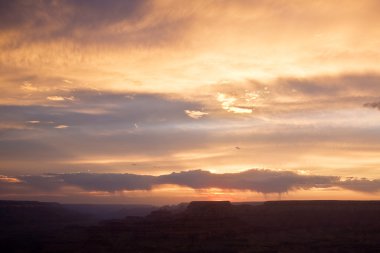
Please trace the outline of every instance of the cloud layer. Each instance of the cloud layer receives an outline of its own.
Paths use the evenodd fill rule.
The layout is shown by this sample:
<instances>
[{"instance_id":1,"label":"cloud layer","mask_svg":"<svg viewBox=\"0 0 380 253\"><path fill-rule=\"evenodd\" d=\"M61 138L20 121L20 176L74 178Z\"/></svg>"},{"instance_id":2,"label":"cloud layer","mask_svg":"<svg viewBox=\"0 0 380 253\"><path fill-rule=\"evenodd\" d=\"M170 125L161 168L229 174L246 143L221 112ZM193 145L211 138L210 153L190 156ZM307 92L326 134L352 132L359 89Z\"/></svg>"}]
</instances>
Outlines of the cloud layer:
<instances>
[{"instance_id":1,"label":"cloud layer","mask_svg":"<svg viewBox=\"0 0 380 253\"><path fill-rule=\"evenodd\" d=\"M210 188L216 188L225 190L251 191L265 194L278 193L283 193L300 190L308 190L312 188L325 188L338 187L354 191L373 193L380 192L380 180L375 180L350 178L346 179L335 176L327 176L305 175L299 174L289 171L280 171L251 169L251 170L235 173L216 174L208 171L199 170L187 171L156 176L132 174L83 173L61 174L50 174L12 177L0 176L0 183L3 194L29 191L32 192L41 192L57 193L62 192L65 187L77 187L88 192L97 191L111 192L143 190L148 191L153 190L161 185L176 185L184 187L188 187L197 190L206 190Z\"/></svg>"},{"instance_id":2,"label":"cloud layer","mask_svg":"<svg viewBox=\"0 0 380 253\"><path fill-rule=\"evenodd\" d=\"M322 166L329 168L331 161L320 162L329 157L342 160L334 168L350 166L351 170L339 175L361 176L361 169L368 166L375 168L379 161L374 152L379 146L379 119L376 104L380 77L374 74L326 76L310 78L283 78L271 83L265 83L254 80L210 85L199 97L175 94L140 93L91 89L51 88L39 91L32 83L23 83L19 88L26 92L26 101L41 101L41 105L31 104L10 104L0 105L0 156L3 160L0 169L7 173L28 173L29 169L36 172L82 171L87 169L104 172L115 172L125 168L132 172L163 172L169 168L185 169L198 168L215 168L222 166L250 168L252 164L262 167L280 167L286 169L303 169L312 163ZM373 169L364 176L375 177L380 176L380 171ZM348 159L353 153L357 155L355 159ZM238 113L240 109L250 113ZM236 146L242 147L237 151Z\"/></svg>"},{"instance_id":3,"label":"cloud layer","mask_svg":"<svg viewBox=\"0 0 380 253\"><path fill-rule=\"evenodd\" d=\"M171 92L191 91L195 94L206 84L228 81L240 81L251 78L265 81L283 77L304 77L328 74L378 72L378 45L380 36L377 27L380 22L377 12L379 5L378 1L368 0L358 2L344 1L344 9L341 1L316 2L282 1L232 1L198 0L189 2L137 0L121 1L73 1L69 0L57 1L44 0L38 1L16 1L1 2L0 25L2 32L0 39L0 64L3 70L2 85L8 88L13 86L17 80L21 83L29 80L18 80L22 76L46 81L56 77L70 81L66 86L90 86L102 89L116 89L158 92L165 90ZM36 84L41 88L64 85L50 82Z\"/></svg>"}]
</instances>

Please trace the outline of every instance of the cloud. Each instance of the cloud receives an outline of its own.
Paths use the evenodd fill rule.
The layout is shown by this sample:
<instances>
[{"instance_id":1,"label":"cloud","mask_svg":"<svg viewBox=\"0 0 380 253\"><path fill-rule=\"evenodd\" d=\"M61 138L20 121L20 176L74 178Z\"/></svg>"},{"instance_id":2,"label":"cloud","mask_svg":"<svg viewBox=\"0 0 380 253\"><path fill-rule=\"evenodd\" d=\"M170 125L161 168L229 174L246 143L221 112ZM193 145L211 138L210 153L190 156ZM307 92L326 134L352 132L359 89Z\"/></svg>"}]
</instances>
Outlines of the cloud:
<instances>
[{"instance_id":1,"label":"cloud","mask_svg":"<svg viewBox=\"0 0 380 253\"><path fill-rule=\"evenodd\" d=\"M64 129L70 127L66 125L58 125L53 128L60 129Z\"/></svg>"},{"instance_id":2,"label":"cloud","mask_svg":"<svg viewBox=\"0 0 380 253\"><path fill-rule=\"evenodd\" d=\"M153 190L156 186L170 184L187 187L194 189L199 189L218 188L228 190L234 190L251 191L265 194L276 193L282 193L300 190L308 190L312 188L322 188L339 187L355 191L374 193L380 191L380 180L358 179L353 178L345 179L335 176L325 176L298 174L291 171L280 171L251 169L251 170L235 173L216 174L208 171L200 170L185 171L177 173L166 174L158 176L131 174L109 173L82 173L60 174L50 174L27 176L11 177L1 176L0 181L4 187L8 184L18 184L26 188L43 191L57 191L66 186L75 186L87 191L104 191L109 192L143 190Z\"/></svg>"},{"instance_id":3,"label":"cloud","mask_svg":"<svg viewBox=\"0 0 380 253\"><path fill-rule=\"evenodd\" d=\"M380 102L374 102L370 103L366 103L362 106L366 107L380 110Z\"/></svg>"},{"instance_id":4,"label":"cloud","mask_svg":"<svg viewBox=\"0 0 380 253\"><path fill-rule=\"evenodd\" d=\"M83 0L75 1L71 0L53 1L46 0L38 1L33 1L29 0L25 1L16 0L2 2L0 6L1 8L0 28L7 32L13 31L13 38L19 40L13 46L20 46L27 41L30 43L39 42L47 42L65 40L81 44L91 44L102 45L119 44L123 43L128 44L154 45L155 41L152 37L153 32L156 35L157 41L164 39L170 39L170 30L165 27L171 23L171 17L169 12L167 17L158 11L161 4L146 0L130 0L126 1L116 0L107 1L107 2L96 0L90 2Z\"/></svg>"},{"instance_id":5,"label":"cloud","mask_svg":"<svg viewBox=\"0 0 380 253\"><path fill-rule=\"evenodd\" d=\"M372 99L377 99L376 94L380 93L380 87L378 84L380 80L380 76L375 73L359 74L350 74L331 75L324 75L300 78L285 77L266 82L262 82L253 79L237 82L228 82L213 85L212 89L216 94L216 100L225 111L235 113L252 114L253 117L257 115L267 116L268 115L290 113L323 111L360 109L362 105L372 108L379 108L379 104L375 102L371 103L366 102Z\"/></svg>"},{"instance_id":6,"label":"cloud","mask_svg":"<svg viewBox=\"0 0 380 253\"><path fill-rule=\"evenodd\" d=\"M341 182L340 182L339 186L350 190L362 192L376 193L380 191L380 181L379 179L371 180L364 178L350 178L346 180Z\"/></svg>"},{"instance_id":7,"label":"cloud","mask_svg":"<svg viewBox=\"0 0 380 253\"><path fill-rule=\"evenodd\" d=\"M42 163L48 161L58 161L64 159L68 159L72 156L70 151L61 148L56 145L52 142L47 142L37 138L21 139L20 137L13 139L0 139L0 157L3 162L2 169L6 169L9 165L6 164L6 161L11 161L14 163L23 162L27 163L27 168L33 167L38 164L40 167ZM26 136L30 136L30 131L33 131L28 128Z\"/></svg>"},{"instance_id":8,"label":"cloud","mask_svg":"<svg viewBox=\"0 0 380 253\"><path fill-rule=\"evenodd\" d=\"M0 175L0 182L11 183L19 183L22 182L18 179L13 177L3 176L5 175Z\"/></svg>"},{"instance_id":9,"label":"cloud","mask_svg":"<svg viewBox=\"0 0 380 253\"><path fill-rule=\"evenodd\" d=\"M192 120L185 114L184 110L196 111L201 106L196 102L191 102L167 95L146 93L100 92L90 90L65 91L62 97L76 96L77 100L73 103L54 103L42 106L32 105L0 105L1 124L0 129L0 157L5 160L10 161L17 157L13 164L23 161L28 161L28 167L39 167L41 162L53 159L58 163L76 161L82 156L89 160L104 156L109 157L113 160L123 157L128 160L130 156L156 156L205 146L208 139L207 133L191 126ZM5 169L10 166L3 163L0 168ZM24 169L25 163L17 165L20 169ZM66 129L70 126L70 131L56 131ZM190 127L186 127L189 122Z\"/></svg>"},{"instance_id":10,"label":"cloud","mask_svg":"<svg viewBox=\"0 0 380 253\"><path fill-rule=\"evenodd\" d=\"M230 112L241 114L245 114L248 113L248 114L252 113L252 109L239 106L235 106L237 99L237 98L231 96L229 97L222 93L218 93L217 97L217 101L221 103L222 108L227 111Z\"/></svg>"},{"instance_id":11,"label":"cloud","mask_svg":"<svg viewBox=\"0 0 380 253\"><path fill-rule=\"evenodd\" d=\"M46 97L50 100L60 102L71 101L75 99L75 103L49 104L41 106L33 105L0 105L0 111L3 121L11 120L18 121L35 121L37 117L39 121L68 122L69 125L84 125L91 126L98 125L116 126L120 124L124 128L129 123L132 127L134 123L141 124L156 124L160 122L175 121L188 121L187 117L183 115L183 111L187 110L196 112L195 108L199 107L199 103L186 101L179 98L163 94L115 92L99 92L87 89L88 90L62 91L63 95Z\"/></svg>"},{"instance_id":12,"label":"cloud","mask_svg":"<svg viewBox=\"0 0 380 253\"><path fill-rule=\"evenodd\" d=\"M311 176L301 175L288 171L277 171L252 169L244 172L236 173L214 174L210 172L201 170L176 173L160 176L158 181L164 183L176 184L193 188L193 189L214 188L244 190L248 190L263 193L282 193L295 190L304 189L309 189L315 187L319 187L323 188L330 187L339 179L337 177L319 176Z\"/></svg>"},{"instance_id":13,"label":"cloud","mask_svg":"<svg viewBox=\"0 0 380 253\"><path fill-rule=\"evenodd\" d=\"M107 191L111 192L116 191L147 190L151 190L155 183L155 177L147 175L123 174L95 174L80 173L76 174L70 174L56 175L56 177L62 180L65 184L77 186L83 189L88 190L103 191Z\"/></svg>"},{"instance_id":14,"label":"cloud","mask_svg":"<svg viewBox=\"0 0 380 253\"><path fill-rule=\"evenodd\" d=\"M59 80L75 80L75 84L84 83L97 84L97 88L121 86L127 90L136 88L136 84L156 92L176 87L179 92L189 88L199 92L200 83L215 83L222 80L243 80L247 78L256 78L262 81L282 76L313 76L325 73L359 72L376 70L377 48L379 31L376 29L379 19L376 11L379 5L376 0L366 0L359 3L351 1L344 2L347 7L342 10L340 1L316 2L279 1L275 5L270 1L217 1L213 0L180 2L176 1L119 0L105 1L47 1L17 0L0 2L0 26L3 34L0 38L3 65L18 73L25 71L30 75L36 75L47 78L53 73L60 75ZM283 27L280 32L278 27Z\"/></svg>"},{"instance_id":15,"label":"cloud","mask_svg":"<svg viewBox=\"0 0 380 253\"><path fill-rule=\"evenodd\" d=\"M38 88L32 85L34 84L31 83L26 81L22 84L21 89L31 92L38 91Z\"/></svg>"},{"instance_id":16,"label":"cloud","mask_svg":"<svg viewBox=\"0 0 380 253\"><path fill-rule=\"evenodd\" d=\"M63 101L66 99L64 97L58 96L49 96L48 95L47 100L56 101Z\"/></svg>"},{"instance_id":17,"label":"cloud","mask_svg":"<svg viewBox=\"0 0 380 253\"><path fill-rule=\"evenodd\" d=\"M52 101L64 101L66 100L73 101L75 100L74 96L67 97L57 96L49 96L45 99Z\"/></svg>"},{"instance_id":18,"label":"cloud","mask_svg":"<svg viewBox=\"0 0 380 253\"><path fill-rule=\"evenodd\" d=\"M209 113L195 110L185 110L185 112L190 118L199 119L208 114Z\"/></svg>"}]
</instances>

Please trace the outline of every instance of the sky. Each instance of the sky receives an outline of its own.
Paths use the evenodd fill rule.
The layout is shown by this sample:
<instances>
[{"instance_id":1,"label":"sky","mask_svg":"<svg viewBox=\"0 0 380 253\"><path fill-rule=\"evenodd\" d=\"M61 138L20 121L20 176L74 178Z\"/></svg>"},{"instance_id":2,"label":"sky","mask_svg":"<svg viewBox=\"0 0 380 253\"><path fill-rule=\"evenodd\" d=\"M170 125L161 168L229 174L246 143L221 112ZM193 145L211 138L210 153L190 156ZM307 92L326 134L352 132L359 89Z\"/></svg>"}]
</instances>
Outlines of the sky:
<instances>
[{"instance_id":1,"label":"sky","mask_svg":"<svg viewBox=\"0 0 380 253\"><path fill-rule=\"evenodd\" d=\"M170 204L195 200L258 201L284 199L380 199L380 18L380 2L376 0L351 1L345 0L318 1L284 0L202 0L186 1L110 0L0 0L0 198L66 202Z\"/></svg>"}]
</instances>

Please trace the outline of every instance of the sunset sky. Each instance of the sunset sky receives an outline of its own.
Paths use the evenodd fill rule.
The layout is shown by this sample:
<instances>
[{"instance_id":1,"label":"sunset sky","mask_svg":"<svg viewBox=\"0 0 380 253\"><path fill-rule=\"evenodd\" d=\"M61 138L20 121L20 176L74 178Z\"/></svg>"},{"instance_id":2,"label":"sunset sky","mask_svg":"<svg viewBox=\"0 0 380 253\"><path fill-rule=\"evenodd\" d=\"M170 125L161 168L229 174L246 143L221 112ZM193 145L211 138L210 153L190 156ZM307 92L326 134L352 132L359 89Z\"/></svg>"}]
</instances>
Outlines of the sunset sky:
<instances>
[{"instance_id":1,"label":"sunset sky","mask_svg":"<svg viewBox=\"0 0 380 253\"><path fill-rule=\"evenodd\" d=\"M259 201L281 199L380 199L380 0L331 0L327 1L279 0L197 0L193 1L95 0L1 0L0 9L0 198L38 200L65 202L170 204L193 200Z\"/></svg>"}]
</instances>

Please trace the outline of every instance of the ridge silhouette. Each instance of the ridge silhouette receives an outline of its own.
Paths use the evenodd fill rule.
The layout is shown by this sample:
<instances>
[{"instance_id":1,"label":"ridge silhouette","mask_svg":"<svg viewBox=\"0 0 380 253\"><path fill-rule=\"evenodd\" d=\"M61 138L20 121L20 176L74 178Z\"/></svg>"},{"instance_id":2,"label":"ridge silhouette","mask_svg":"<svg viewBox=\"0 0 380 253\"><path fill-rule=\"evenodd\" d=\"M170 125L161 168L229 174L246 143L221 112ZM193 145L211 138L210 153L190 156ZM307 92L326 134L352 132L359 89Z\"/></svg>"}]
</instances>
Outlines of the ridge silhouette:
<instances>
[{"instance_id":1,"label":"ridge silhouette","mask_svg":"<svg viewBox=\"0 0 380 253\"><path fill-rule=\"evenodd\" d=\"M145 217L129 216L122 219L103 220L99 223L86 224L82 214L65 211L64 206L56 203L34 204L39 208L43 207L44 213L56 218L57 220L50 218L41 224L42 216L35 220L40 230L27 232L26 234L22 223L16 223L24 233L17 233L17 226L12 226L12 221L22 218L16 216L30 214L29 221L38 213L29 211L32 203L1 203L0 214L7 213L6 223L2 218L0 238L2 252L59 252L63 253L134 252L229 252L287 252L291 253L306 252L362 252L367 253L380 252L380 201L273 201L252 204L246 203L233 203L226 201L196 201L186 204L161 208L153 211ZM65 228L54 226L57 222L61 225L66 224ZM60 209L64 215L57 215ZM17 208L18 212L12 212L13 208Z\"/></svg>"}]
</instances>

